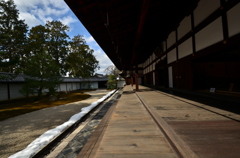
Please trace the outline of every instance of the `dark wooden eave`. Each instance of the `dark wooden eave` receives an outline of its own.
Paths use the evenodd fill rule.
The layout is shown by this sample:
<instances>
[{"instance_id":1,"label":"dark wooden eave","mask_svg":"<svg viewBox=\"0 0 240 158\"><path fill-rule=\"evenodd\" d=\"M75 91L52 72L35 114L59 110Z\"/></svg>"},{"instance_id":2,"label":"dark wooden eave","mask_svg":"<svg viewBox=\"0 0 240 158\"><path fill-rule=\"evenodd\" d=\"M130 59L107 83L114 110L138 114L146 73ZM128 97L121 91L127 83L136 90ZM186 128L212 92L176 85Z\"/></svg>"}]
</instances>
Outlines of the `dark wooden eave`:
<instances>
[{"instance_id":1,"label":"dark wooden eave","mask_svg":"<svg viewBox=\"0 0 240 158\"><path fill-rule=\"evenodd\" d=\"M64 0L89 32L112 61L119 70L129 70L134 66L143 62L151 55L156 47L160 45L162 41L166 40L170 32L176 29L182 19L190 14L196 7L199 0Z\"/></svg>"}]
</instances>

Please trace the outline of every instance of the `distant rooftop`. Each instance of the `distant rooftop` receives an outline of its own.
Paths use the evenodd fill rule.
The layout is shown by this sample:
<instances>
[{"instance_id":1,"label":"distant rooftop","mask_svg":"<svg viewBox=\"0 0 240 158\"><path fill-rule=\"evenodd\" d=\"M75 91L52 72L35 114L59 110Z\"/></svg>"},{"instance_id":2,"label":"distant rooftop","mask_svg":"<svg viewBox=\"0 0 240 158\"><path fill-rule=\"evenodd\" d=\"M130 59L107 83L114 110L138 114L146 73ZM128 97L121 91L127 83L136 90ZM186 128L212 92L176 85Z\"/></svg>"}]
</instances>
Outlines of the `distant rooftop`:
<instances>
[{"instance_id":1,"label":"distant rooftop","mask_svg":"<svg viewBox=\"0 0 240 158\"><path fill-rule=\"evenodd\" d=\"M25 82L25 79L27 76L23 74L17 74L2 72L0 72L0 83L3 82ZM91 81L89 82L96 81L108 81L108 77L107 76L104 76L100 77L96 77L84 78L80 78L66 77L62 77L63 82L84 82Z\"/></svg>"}]
</instances>

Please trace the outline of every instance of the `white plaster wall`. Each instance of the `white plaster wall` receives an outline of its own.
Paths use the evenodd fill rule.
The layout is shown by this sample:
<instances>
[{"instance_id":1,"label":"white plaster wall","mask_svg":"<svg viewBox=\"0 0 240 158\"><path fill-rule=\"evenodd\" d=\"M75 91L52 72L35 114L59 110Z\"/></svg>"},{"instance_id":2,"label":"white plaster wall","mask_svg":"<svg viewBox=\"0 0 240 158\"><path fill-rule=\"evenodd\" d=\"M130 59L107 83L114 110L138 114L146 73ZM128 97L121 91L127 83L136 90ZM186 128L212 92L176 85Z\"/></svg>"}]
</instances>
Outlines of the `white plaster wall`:
<instances>
[{"instance_id":1,"label":"white plaster wall","mask_svg":"<svg viewBox=\"0 0 240 158\"><path fill-rule=\"evenodd\" d=\"M167 48L169 48L174 44L176 43L176 35L175 31L174 31L170 33L167 40Z\"/></svg>"},{"instance_id":2,"label":"white plaster wall","mask_svg":"<svg viewBox=\"0 0 240 158\"><path fill-rule=\"evenodd\" d=\"M167 54L167 60L168 64L177 60L176 55L176 48L175 48Z\"/></svg>"},{"instance_id":3,"label":"white plaster wall","mask_svg":"<svg viewBox=\"0 0 240 158\"><path fill-rule=\"evenodd\" d=\"M76 83L76 88L79 89L80 89L80 83L78 83L80 82Z\"/></svg>"},{"instance_id":4,"label":"white plaster wall","mask_svg":"<svg viewBox=\"0 0 240 158\"><path fill-rule=\"evenodd\" d=\"M153 85L155 85L155 72L153 72Z\"/></svg>"},{"instance_id":5,"label":"white plaster wall","mask_svg":"<svg viewBox=\"0 0 240 158\"><path fill-rule=\"evenodd\" d=\"M173 78L172 71L172 67L168 67L168 71L169 83L169 88L173 88Z\"/></svg>"},{"instance_id":6,"label":"white plaster wall","mask_svg":"<svg viewBox=\"0 0 240 158\"><path fill-rule=\"evenodd\" d=\"M67 91L72 91L72 83L67 83Z\"/></svg>"},{"instance_id":7,"label":"white plaster wall","mask_svg":"<svg viewBox=\"0 0 240 158\"><path fill-rule=\"evenodd\" d=\"M240 33L240 3L238 3L238 4L228 11L227 14L228 23L229 35L230 37L239 33Z\"/></svg>"},{"instance_id":8,"label":"white plaster wall","mask_svg":"<svg viewBox=\"0 0 240 158\"><path fill-rule=\"evenodd\" d=\"M61 83L60 86L60 91L66 91L67 90L66 87L66 83Z\"/></svg>"},{"instance_id":9,"label":"white plaster wall","mask_svg":"<svg viewBox=\"0 0 240 158\"><path fill-rule=\"evenodd\" d=\"M73 89L74 90L76 90L77 89L76 84L77 83L72 83Z\"/></svg>"},{"instance_id":10,"label":"white plaster wall","mask_svg":"<svg viewBox=\"0 0 240 158\"><path fill-rule=\"evenodd\" d=\"M98 82L91 82L91 89L98 89Z\"/></svg>"},{"instance_id":11,"label":"white plaster wall","mask_svg":"<svg viewBox=\"0 0 240 158\"><path fill-rule=\"evenodd\" d=\"M12 99L21 97L25 97L18 91L22 88L23 84L23 83L10 83L10 98Z\"/></svg>"},{"instance_id":12,"label":"white plaster wall","mask_svg":"<svg viewBox=\"0 0 240 158\"><path fill-rule=\"evenodd\" d=\"M220 16L219 18L214 21L197 33L195 37L196 41L196 51L198 51L211 45L221 41L222 39L223 41L223 37L222 20Z\"/></svg>"},{"instance_id":13,"label":"white plaster wall","mask_svg":"<svg viewBox=\"0 0 240 158\"><path fill-rule=\"evenodd\" d=\"M90 89L88 88L93 89L98 89L98 82L83 82L82 85L82 89Z\"/></svg>"},{"instance_id":14,"label":"white plaster wall","mask_svg":"<svg viewBox=\"0 0 240 158\"><path fill-rule=\"evenodd\" d=\"M0 83L0 100L7 100L8 98L7 85L7 83Z\"/></svg>"},{"instance_id":15,"label":"white plaster wall","mask_svg":"<svg viewBox=\"0 0 240 158\"><path fill-rule=\"evenodd\" d=\"M90 87L90 83L88 82L82 82L82 87L80 88L84 89L88 89Z\"/></svg>"},{"instance_id":16,"label":"white plaster wall","mask_svg":"<svg viewBox=\"0 0 240 158\"><path fill-rule=\"evenodd\" d=\"M198 6L194 11L194 25L196 26L209 16L210 14L217 10L220 6L220 0L200 0L199 4L198 2Z\"/></svg>"},{"instance_id":17,"label":"white plaster wall","mask_svg":"<svg viewBox=\"0 0 240 158\"><path fill-rule=\"evenodd\" d=\"M192 54L193 50L192 49L192 37L191 37L188 39L180 45L179 45L178 49L178 53L179 59L180 59L188 55Z\"/></svg>"},{"instance_id":18,"label":"white plaster wall","mask_svg":"<svg viewBox=\"0 0 240 158\"><path fill-rule=\"evenodd\" d=\"M66 91L69 91L69 87L68 83L65 83Z\"/></svg>"},{"instance_id":19,"label":"white plaster wall","mask_svg":"<svg viewBox=\"0 0 240 158\"><path fill-rule=\"evenodd\" d=\"M180 39L185 35L192 30L191 27L191 17L189 14L189 16L184 18L181 22L179 27L178 28L178 39Z\"/></svg>"}]
</instances>

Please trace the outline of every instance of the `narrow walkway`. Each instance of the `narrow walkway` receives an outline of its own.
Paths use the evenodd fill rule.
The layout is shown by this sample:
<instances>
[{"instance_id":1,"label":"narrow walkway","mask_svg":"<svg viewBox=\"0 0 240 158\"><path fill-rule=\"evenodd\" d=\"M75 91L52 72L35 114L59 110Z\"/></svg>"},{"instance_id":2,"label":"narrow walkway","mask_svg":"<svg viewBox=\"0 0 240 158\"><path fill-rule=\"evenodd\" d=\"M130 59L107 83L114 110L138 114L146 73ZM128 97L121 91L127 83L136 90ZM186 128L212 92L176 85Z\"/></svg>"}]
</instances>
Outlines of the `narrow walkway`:
<instances>
[{"instance_id":1,"label":"narrow walkway","mask_svg":"<svg viewBox=\"0 0 240 158\"><path fill-rule=\"evenodd\" d=\"M106 158L111 157L128 158L162 157L166 158L171 157L199 157L204 158L208 157L215 158L236 158L240 157L240 115L197 102L172 95L141 86L139 92L133 93L131 86L125 86L123 94L115 108L109 110L97 129L79 154L77 158L88 157Z\"/></svg>"},{"instance_id":2,"label":"narrow walkway","mask_svg":"<svg viewBox=\"0 0 240 158\"><path fill-rule=\"evenodd\" d=\"M96 131L94 136L88 142L78 156L79 158L86 157L91 157L106 158L110 157L123 158L151 158L158 157L171 158L178 157L171 146L166 139L163 133L159 129L157 125L152 118L143 105L137 97L132 90L130 86L125 86L123 94L111 115L110 120L106 120L105 125L101 125L107 129ZM95 145L95 143L98 139L98 141Z\"/></svg>"},{"instance_id":3,"label":"narrow walkway","mask_svg":"<svg viewBox=\"0 0 240 158\"><path fill-rule=\"evenodd\" d=\"M136 92L144 101L149 107L152 112L160 119L164 120L164 121L168 127L165 132L168 132L168 129L173 130L175 135L177 135L185 144L189 146L190 150L194 152L198 157L207 158L205 157L218 158L227 158L236 158L240 157L240 115L231 112L216 108L218 105L211 106L173 95L165 93L141 86L140 88L140 92ZM170 137L173 137L170 132ZM174 142L177 144L178 142Z\"/></svg>"}]
</instances>

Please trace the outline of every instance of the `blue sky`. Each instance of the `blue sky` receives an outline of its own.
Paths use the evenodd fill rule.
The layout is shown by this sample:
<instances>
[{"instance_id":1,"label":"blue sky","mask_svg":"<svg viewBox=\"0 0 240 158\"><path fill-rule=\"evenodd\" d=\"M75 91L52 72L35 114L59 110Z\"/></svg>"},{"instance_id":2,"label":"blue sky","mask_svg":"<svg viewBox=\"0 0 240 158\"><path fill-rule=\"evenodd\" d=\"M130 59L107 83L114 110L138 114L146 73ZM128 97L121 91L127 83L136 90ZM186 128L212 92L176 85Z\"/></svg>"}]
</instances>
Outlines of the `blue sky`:
<instances>
[{"instance_id":1,"label":"blue sky","mask_svg":"<svg viewBox=\"0 0 240 158\"><path fill-rule=\"evenodd\" d=\"M26 24L28 24L29 28L33 27L37 25L45 25L46 21L58 20L67 25L70 27L70 32L69 30L68 34L71 38L76 35L82 35L84 36L87 43L90 47L90 48L94 49L94 54L98 61L99 61L100 69L95 72L100 73L105 75L104 70L109 66L114 64L111 61L99 46L81 23L77 18L75 15L63 0L14 0L14 1L17 6L18 11L19 9L19 17L20 19L24 19Z\"/></svg>"}]
</instances>

